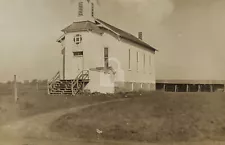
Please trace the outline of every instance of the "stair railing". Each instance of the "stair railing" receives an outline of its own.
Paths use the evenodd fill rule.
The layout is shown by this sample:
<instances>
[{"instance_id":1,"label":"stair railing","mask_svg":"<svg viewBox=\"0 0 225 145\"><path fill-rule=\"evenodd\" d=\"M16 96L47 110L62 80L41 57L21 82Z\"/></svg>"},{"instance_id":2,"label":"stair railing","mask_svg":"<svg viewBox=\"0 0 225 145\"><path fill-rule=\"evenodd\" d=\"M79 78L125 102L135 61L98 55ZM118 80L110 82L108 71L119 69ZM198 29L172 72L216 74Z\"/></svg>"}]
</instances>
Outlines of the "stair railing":
<instances>
[{"instance_id":1,"label":"stair railing","mask_svg":"<svg viewBox=\"0 0 225 145\"><path fill-rule=\"evenodd\" d=\"M49 81L48 82L47 86L48 84L48 94L50 94L50 90L51 90L55 81L60 80L60 71L58 71L54 77Z\"/></svg>"},{"instance_id":2,"label":"stair railing","mask_svg":"<svg viewBox=\"0 0 225 145\"><path fill-rule=\"evenodd\" d=\"M77 77L73 80L71 85L72 95L76 95L76 94L79 90L80 89L79 84L79 80L81 80L83 85L84 81L84 80L89 79L89 70L84 70L80 72ZM78 91L76 92L75 94L74 89L75 85Z\"/></svg>"}]
</instances>

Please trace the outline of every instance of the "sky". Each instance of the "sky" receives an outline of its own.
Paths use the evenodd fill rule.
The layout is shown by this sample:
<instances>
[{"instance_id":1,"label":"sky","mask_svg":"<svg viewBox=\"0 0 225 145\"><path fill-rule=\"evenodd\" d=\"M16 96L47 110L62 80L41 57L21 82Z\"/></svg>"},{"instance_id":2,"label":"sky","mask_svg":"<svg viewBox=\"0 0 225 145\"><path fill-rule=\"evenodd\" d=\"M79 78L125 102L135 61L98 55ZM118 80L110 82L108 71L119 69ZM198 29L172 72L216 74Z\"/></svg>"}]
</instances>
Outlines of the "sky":
<instances>
[{"instance_id":1,"label":"sky","mask_svg":"<svg viewBox=\"0 0 225 145\"><path fill-rule=\"evenodd\" d=\"M225 80L225 28L225 0L100 0L100 6L97 12L97 17L110 23L135 35L140 31L144 32L142 39L160 51L156 53L156 75L157 79L187 79L210 80ZM60 69L61 45L55 41L62 35L61 30L73 22L75 18L74 11L76 10L69 0L0 0L0 70L0 81L5 81L12 80L15 73L19 80L45 79L49 79Z\"/></svg>"}]
</instances>

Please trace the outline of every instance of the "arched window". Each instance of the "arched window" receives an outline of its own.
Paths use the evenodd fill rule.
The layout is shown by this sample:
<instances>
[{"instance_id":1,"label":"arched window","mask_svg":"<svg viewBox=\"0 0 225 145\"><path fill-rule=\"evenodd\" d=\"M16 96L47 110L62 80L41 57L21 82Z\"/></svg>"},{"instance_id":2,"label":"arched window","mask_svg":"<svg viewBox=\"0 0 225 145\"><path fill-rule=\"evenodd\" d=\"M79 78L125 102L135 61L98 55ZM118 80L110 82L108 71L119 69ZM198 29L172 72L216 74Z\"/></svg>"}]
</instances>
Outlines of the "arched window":
<instances>
[{"instance_id":1,"label":"arched window","mask_svg":"<svg viewBox=\"0 0 225 145\"><path fill-rule=\"evenodd\" d=\"M83 16L83 2L79 2L78 7L78 16Z\"/></svg>"},{"instance_id":2,"label":"arched window","mask_svg":"<svg viewBox=\"0 0 225 145\"><path fill-rule=\"evenodd\" d=\"M82 36L79 34L77 34L74 38L75 45L76 43L77 45L81 43L82 39Z\"/></svg>"}]
</instances>

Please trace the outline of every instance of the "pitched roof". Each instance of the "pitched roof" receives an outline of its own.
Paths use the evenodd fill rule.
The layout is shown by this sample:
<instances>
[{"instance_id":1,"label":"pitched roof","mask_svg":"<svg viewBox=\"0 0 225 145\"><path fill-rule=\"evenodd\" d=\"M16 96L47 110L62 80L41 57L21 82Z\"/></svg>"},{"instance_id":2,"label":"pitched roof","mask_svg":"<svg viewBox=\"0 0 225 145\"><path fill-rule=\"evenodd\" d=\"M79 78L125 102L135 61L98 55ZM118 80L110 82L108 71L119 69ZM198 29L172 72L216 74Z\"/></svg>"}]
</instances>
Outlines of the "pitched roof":
<instances>
[{"instance_id":1,"label":"pitched roof","mask_svg":"<svg viewBox=\"0 0 225 145\"><path fill-rule=\"evenodd\" d=\"M65 34L63 34L58 40L57 38L57 42L60 42L61 44L61 41L65 40Z\"/></svg>"},{"instance_id":2,"label":"pitched roof","mask_svg":"<svg viewBox=\"0 0 225 145\"><path fill-rule=\"evenodd\" d=\"M94 31L98 33L104 33L95 23L88 21L83 21L79 22L75 22L70 25L61 31L65 33L69 32L73 32L86 31Z\"/></svg>"},{"instance_id":3,"label":"pitched roof","mask_svg":"<svg viewBox=\"0 0 225 145\"><path fill-rule=\"evenodd\" d=\"M149 49L153 51L157 51L158 50L154 48L142 40L131 34L113 26L99 19L95 19L96 21L96 23L94 23L90 21L75 22L73 23L69 26L62 30L62 32L66 33L71 32L88 31L92 31L97 33L102 34L104 33L104 29L101 29L102 26L98 25L97 22L101 24L107 28L105 29L109 29L116 33L119 37L130 41L136 44L140 45Z\"/></svg>"},{"instance_id":4,"label":"pitched roof","mask_svg":"<svg viewBox=\"0 0 225 145\"><path fill-rule=\"evenodd\" d=\"M157 51L157 50L148 44L146 43L142 40L133 35L118 28L116 28L116 27L109 24L99 19L96 19L97 21L105 25L111 29L112 30L119 34L121 38L123 38L131 41L138 44L143 46L152 50Z\"/></svg>"}]
</instances>

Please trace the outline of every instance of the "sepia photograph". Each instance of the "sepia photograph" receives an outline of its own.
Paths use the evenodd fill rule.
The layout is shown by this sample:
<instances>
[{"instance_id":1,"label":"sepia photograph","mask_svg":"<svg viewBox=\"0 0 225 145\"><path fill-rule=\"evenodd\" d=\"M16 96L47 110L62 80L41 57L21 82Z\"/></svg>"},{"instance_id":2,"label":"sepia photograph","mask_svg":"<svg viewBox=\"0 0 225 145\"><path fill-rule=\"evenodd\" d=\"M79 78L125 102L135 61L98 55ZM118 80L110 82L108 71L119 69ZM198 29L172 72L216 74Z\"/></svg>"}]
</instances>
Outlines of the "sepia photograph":
<instances>
[{"instance_id":1,"label":"sepia photograph","mask_svg":"<svg viewBox=\"0 0 225 145\"><path fill-rule=\"evenodd\" d=\"M225 0L0 0L0 129L0 145L221 145L225 144Z\"/></svg>"}]
</instances>

